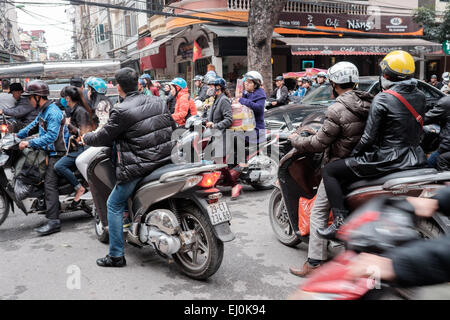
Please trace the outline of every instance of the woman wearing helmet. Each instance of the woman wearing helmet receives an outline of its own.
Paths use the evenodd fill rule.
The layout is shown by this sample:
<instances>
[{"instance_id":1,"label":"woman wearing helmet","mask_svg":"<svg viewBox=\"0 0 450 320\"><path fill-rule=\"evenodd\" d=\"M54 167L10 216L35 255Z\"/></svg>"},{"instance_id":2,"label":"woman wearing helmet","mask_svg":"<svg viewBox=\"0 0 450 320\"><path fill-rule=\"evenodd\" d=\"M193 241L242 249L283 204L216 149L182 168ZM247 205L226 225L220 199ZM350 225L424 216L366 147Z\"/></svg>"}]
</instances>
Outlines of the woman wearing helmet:
<instances>
[{"instance_id":1,"label":"woman wearing helmet","mask_svg":"<svg viewBox=\"0 0 450 320\"><path fill-rule=\"evenodd\" d=\"M107 90L107 86L106 82L102 79L93 77L87 79L86 83L88 90L88 98L91 102L91 107L95 115L94 119L98 127L102 127L108 120L109 116L109 112L112 107L112 104L106 95Z\"/></svg>"},{"instance_id":2,"label":"woman wearing helmet","mask_svg":"<svg viewBox=\"0 0 450 320\"><path fill-rule=\"evenodd\" d=\"M197 111L195 107L195 104L190 97L188 90L186 81L181 78L174 78L171 82L171 84L174 88L174 93L175 93L174 97L176 98L175 110L172 116L176 123L180 126L184 126L188 117L197 114Z\"/></svg>"},{"instance_id":3,"label":"woman wearing helmet","mask_svg":"<svg viewBox=\"0 0 450 320\"><path fill-rule=\"evenodd\" d=\"M157 87L153 85L152 80L150 75L145 73L138 79L143 80L144 84L143 86L144 88L143 93L146 95L152 95L160 97L159 92L159 91ZM139 83L140 84L141 84L140 80Z\"/></svg>"},{"instance_id":4,"label":"woman wearing helmet","mask_svg":"<svg viewBox=\"0 0 450 320\"><path fill-rule=\"evenodd\" d=\"M211 95L215 97L214 103L208 112L207 118L208 122L207 121L206 127L210 128L214 128L223 131L227 129L231 126L232 122L231 96L230 92L226 89L226 82L223 78L217 77L213 82L214 89Z\"/></svg>"},{"instance_id":5,"label":"woman wearing helmet","mask_svg":"<svg viewBox=\"0 0 450 320\"><path fill-rule=\"evenodd\" d=\"M355 157L332 162L322 169L322 175L327 195L332 209L334 221L330 227L318 230L318 234L328 239L333 239L348 213L345 203L345 198L341 183L347 184L365 178L373 178L397 171L412 169L426 166L426 156L420 145L422 129L422 122L426 109L426 99L424 93L417 88L418 81L413 78L415 71L415 63L413 57L405 51L393 51L386 56L380 64L382 75L380 79L381 86L385 91L378 94L373 101L364 133L359 143L351 154ZM406 100L409 106L401 101Z\"/></svg>"}]
</instances>

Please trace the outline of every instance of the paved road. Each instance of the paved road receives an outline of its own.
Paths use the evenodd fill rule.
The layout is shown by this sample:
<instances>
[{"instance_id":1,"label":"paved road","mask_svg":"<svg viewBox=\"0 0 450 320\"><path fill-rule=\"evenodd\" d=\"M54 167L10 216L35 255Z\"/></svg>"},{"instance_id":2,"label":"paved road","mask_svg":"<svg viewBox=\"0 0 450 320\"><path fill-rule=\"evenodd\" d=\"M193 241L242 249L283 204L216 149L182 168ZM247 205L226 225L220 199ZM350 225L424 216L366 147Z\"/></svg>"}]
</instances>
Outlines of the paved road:
<instances>
[{"instance_id":1,"label":"paved road","mask_svg":"<svg viewBox=\"0 0 450 320\"><path fill-rule=\"evenodd\" d=\"M225 252L222 265L218 272L207 281L203 282L192 280L181 274L174 263L170 263L156 254L152 248L137 249L127 245L126 252L128 267L120 269L105 269L95 266L95 259L107 254L107 246L97 241L93 227L93 220L81 212L62 216L63 232L42 238L36 236L33 231L45 218L40 216L25 216L19 212L10 215L0 229L0 299L199 299L286 299L303 280L288 273L288 266L302 263L306 256L306 246L302 243L296 248L289 248L282 245L274 238L266 212L271 191L254 191L248 188L238 201L228 203L233 214L232 229L236 235L236 240L225 244ZM67 282L79 267L81 274L80 289L68 289ZM433 291L425 297L450 299L449 286ZM69 288L77 283L69 281ZM229 191L225 190L225 195L229 196Z\"/></svg>"}]
</instances>

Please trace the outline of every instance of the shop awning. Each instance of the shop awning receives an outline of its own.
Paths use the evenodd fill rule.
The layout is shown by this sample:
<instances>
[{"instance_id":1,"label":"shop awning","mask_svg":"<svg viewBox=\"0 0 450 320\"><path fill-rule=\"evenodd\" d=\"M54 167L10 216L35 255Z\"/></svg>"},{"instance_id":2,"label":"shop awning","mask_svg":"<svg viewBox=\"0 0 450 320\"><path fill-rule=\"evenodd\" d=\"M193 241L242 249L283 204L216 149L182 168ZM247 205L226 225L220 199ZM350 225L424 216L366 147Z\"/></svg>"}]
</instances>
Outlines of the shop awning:
<instances>
[{"instance_id":1,"label":"shop awning","mask_svg":"<svg viewBox=\"0 0 450 320\"><path fill-rule=\"evenodd\" d=\"M145 47L139 50L134 52L129 55L130 56L137 58L142 58L148 56L156 55L159 54L159 49L162 45L185 32L188 29L186 29L176 33L168 36L159 40L155 41L154 41Z\"/></svg>"},{"instance_id":2,"label":"shop awning","mask_svg":"<svg viewBox=\"0 0 450 320\"><path fill-rule=\"evenodd\" d=\"M293 55L384 55L395 50L404 50L414 55L419 56L422 54L438 54L442 53L442 45L421 39L391 38L382 39L380 38L306 38L302 37L290 38L285 37L279 40L291 46L291 51Z\"/></svg>"},{"instance_id":3,"label":"shop awning","mask_svg":"<svg viewBox=\"0 0 450 320\"><path fill-rule=\"evenodd\" d=\"M247 38L248 32L248 28L245 27L229 26L207 25L203 25L202 28L214 33L219 37L242 37ZM273 34L273 38L281 38L283 37L279 34L274 32Z\"/></svg>"}]
</instances>

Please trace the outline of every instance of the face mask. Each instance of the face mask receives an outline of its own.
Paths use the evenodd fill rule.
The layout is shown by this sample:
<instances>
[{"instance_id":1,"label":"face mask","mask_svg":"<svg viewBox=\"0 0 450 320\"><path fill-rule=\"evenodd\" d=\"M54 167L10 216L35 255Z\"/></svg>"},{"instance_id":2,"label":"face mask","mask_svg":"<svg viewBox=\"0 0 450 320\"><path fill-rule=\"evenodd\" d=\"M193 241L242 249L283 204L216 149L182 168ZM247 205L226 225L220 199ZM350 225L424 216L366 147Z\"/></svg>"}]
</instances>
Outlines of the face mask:
<instances>
[{"instance_id":1,"label":"face mask","mask_svg":"<svg viewBox=\"0 0 450 320\"><path fill-rule=\"evenodd\" d=\"M63 107L67 107L67 100L65 98L61 98L60 101L60 102Z\"/></svg>"},{"instance_id":2,"label":"face mask","mask_svg":"<svg viewBox=\"0 0 450 320\"><path fill-rule=\"evenodd\" d=\"M212 97L216 95L216 89L214 88L209 88L207 91L207 96Z\"/></svg>"}]
</instances>

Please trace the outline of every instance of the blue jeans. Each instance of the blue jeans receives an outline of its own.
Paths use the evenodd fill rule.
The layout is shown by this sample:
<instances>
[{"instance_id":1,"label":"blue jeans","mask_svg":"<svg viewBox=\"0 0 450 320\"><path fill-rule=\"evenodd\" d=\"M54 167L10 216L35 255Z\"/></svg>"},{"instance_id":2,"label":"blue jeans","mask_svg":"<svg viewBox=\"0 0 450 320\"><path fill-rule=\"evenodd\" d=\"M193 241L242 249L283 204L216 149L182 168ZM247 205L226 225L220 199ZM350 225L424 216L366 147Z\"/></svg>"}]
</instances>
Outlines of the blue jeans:
<instances>
[{"instance_id":1,"label":"blue jeans","mask_svg":"<svg viewBox=\"0 0 450 320\"><path fill-rule=\"evenodd\" d=\"M107 214L109 234L109 255L113 257L119 257L124 256L123 225L123 214L127 207L127 201L134 191L136 186L142 178L139 178L126 183L116 184L107 201Z\"/></svg>"},{"instance_id":2,"label":"blue jeans","mask_svg":"<svg viewBox=\"0 0 450 320\"><path fill-rule=\"evenodd\" d=\"M437 158L439 157L440 153L437 151L436 151L430 155L428 159L428 166L432 168L436 168L437 164Z\"/></svg>"},{"instance_id":3,"label":"blue jeans","mask_svg":"<svg viewBox=\"0 0 450 320\"><path fill-rule=\"evenodd\" d=\"M87 149L87 147L82 147L80 146L77 151L72 152L67 155L63 157L55 164L54 168L59 175L67 179L72 186L77 190L81 187L81 185L71 169L75 164L76 159L81 153Z\"/></svg>"}]
</instances>

